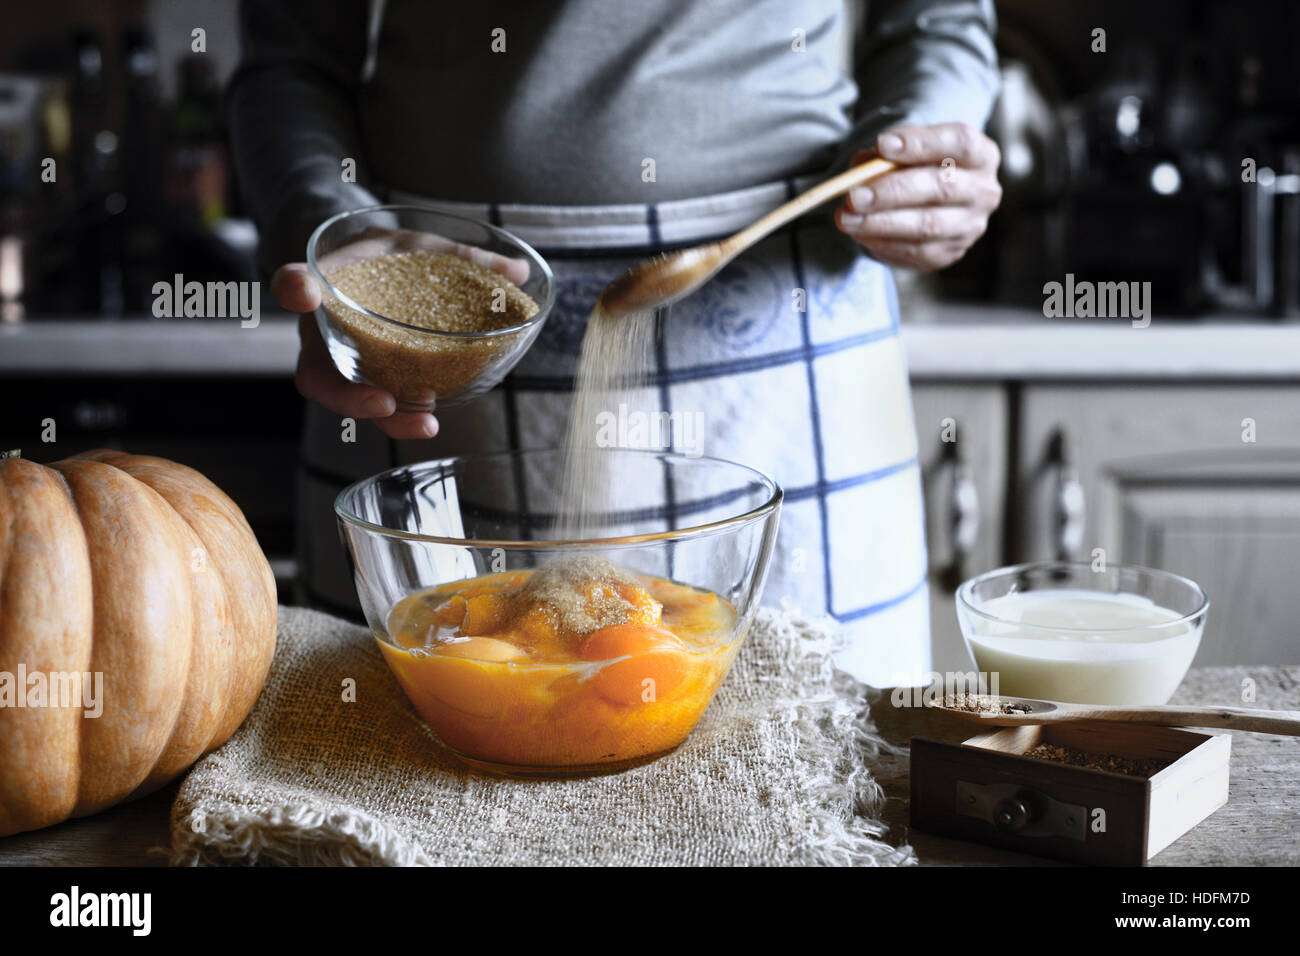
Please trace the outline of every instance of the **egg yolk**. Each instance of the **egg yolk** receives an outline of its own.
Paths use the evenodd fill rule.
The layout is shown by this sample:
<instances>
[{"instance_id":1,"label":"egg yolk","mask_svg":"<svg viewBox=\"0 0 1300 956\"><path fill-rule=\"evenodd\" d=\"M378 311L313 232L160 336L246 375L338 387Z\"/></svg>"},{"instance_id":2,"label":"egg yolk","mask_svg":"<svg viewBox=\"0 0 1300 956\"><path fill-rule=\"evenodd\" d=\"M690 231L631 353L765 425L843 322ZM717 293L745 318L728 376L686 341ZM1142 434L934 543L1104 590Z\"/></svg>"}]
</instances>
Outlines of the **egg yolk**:
<instances>
[{"instance_id":1,"label":"egg yolk","mask_svg":"<svg viewBox=\"0 0 1300 956\"><path fill-rule=\"evenodd\" d=\"M443 742L463 755L494 765L535 768L605 765L670 750L688 734L703 713L740 647L734 608L718 595L664 579L607 571L598 580L542 574L547 569L489 575L412 594L395 605L388 619L389 639L379 645L405 692Z\"/></svg>"},{"instance_id":2,"label":"egg yolk","mask_svg":"<svg viewBox=\"0 0 1300 956\"><path fill-rule=\"evenodd\" d=\"M634 624L608 626L594 632L586 638L579 650L580 658L590 661L610 661L591 680L602 697L619 704L651 703L670 698L682 683L690 663L683 653L687 650L685 642L663 627Z\"/></svg>"}]
</instances>

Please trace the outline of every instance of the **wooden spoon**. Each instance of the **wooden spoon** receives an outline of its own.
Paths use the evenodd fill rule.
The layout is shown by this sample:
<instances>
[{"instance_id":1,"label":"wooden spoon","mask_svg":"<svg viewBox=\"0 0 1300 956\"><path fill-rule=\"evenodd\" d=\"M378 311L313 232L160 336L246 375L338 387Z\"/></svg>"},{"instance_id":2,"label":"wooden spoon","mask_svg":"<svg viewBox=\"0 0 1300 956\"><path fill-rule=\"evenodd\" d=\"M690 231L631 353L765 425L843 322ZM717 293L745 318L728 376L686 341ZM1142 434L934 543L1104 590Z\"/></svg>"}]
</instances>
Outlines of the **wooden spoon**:
<instances>
[{"instance_id":1,"label":"wooden spoon","mask_svg":"<svg viewBox=\"0 0 1300 956\"><path fill-rule=\"evenodd\" d=\"M657 256L643 262L609 285L603 292L597 307L607 316L618 317L637 312L652 311L672 303L695 291L738 255L780 227L827 201L845 194L852 188L866 183L896 168L893 162L874 158L815 186L764 216L736 234L722 240Z\"/></svg>"},{"instance_id":2,"label":"wooden spoon","mask_svg":"<svg viewBox=\"0 0 1300 956\"><path fill-rule=\"evenodd\" d=\"M996 726L1011 726L1082 721L1107 721L1175 726L1204 727L1300 736L1300 712L1228 707L1191 707L1160 705L1122 707L1065 703L1018 697L971 694L957 701L951 695L927 701L925 705L970 722ZM989 708L980 711L977 706Z\"/></svg>"}]
</instances>

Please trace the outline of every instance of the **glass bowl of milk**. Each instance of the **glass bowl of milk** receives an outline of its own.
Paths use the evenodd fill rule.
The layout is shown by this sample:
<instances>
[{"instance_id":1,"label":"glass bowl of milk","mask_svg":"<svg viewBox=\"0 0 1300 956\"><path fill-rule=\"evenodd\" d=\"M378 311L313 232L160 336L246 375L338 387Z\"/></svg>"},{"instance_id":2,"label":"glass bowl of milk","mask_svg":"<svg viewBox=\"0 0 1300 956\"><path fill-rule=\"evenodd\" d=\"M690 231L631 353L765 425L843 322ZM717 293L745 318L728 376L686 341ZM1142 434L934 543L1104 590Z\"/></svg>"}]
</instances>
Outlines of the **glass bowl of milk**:
<instances>
[{"instance_id":1,"label":"glass bowl of milk","mask_svg":"<svg viewBox=\"0 0 1300 956\"><path fill-rule=\"evenodd\" d=\"M994 570L964 582L956 593L956 611L968 650L996 693L1066 702L1114 705L1157 705L1167 703L1186 673L1199 646L1209 605L1207 594L1195 581L1167 572L1135 566L1109 565L1099 570L1086 563L1047 562L1020 565Z\"/></svg>"}]
</instances>

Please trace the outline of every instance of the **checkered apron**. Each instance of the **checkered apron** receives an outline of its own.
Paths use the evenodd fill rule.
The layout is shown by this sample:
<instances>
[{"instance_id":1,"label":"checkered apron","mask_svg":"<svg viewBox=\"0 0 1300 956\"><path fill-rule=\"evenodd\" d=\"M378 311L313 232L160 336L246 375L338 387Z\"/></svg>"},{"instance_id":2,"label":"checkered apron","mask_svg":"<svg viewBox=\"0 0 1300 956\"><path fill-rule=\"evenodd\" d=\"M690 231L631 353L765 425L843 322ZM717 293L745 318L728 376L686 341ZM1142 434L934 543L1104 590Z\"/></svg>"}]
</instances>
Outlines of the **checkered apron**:
<instances>
[{"instance_id":1,"label":"checkered apron","mask_svg":"<svg viewBox=\"0 0 1300 956\"><path fill-rule=\"evenodd\" d=\"M839 658L843 668L878 686L894 685L929 670L928 597L920 473L907 373L898 335L898 306L890 271L862 253L824 218L808 218L769 237L669 311L658 331L650 389L654 411L701 413L704 427L693 452L740 462L772 476L786 491L780 529L763 599L766 604L790 603L809 615L831 614L848 637ZM466 204L390 194L392 202L417 202L498 224L536 247L553 268L559 290L552 313L532 348L499 388L467 405L439 410L440 434L430 441L394 442L370 426L358 428L355 443L342 443L339 418L310 405L300 467L299 537L302 585L307 602L355 617L358 605L332 511L333 499L345 484L400 464L467 453L559 446L564 438L576 362L588 313L606 284L652 251L728 236L805 187L794 180L716 196L650 205L571 207Z\"/></svg>"}]
</instances>

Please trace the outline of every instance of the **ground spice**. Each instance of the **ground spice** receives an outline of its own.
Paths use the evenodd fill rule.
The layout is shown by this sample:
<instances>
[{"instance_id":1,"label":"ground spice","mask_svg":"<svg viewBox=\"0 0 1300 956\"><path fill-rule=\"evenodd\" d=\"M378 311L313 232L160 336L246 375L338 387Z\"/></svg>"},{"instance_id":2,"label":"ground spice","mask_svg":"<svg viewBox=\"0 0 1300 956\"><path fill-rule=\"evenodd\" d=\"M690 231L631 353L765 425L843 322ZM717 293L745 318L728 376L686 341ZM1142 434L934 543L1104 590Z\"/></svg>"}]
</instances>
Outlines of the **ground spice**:
<instances>
[{"instance_id":1,"label":"ground spice","mask_svg":"<svg viewBox=\"0 0 1300 956\"><path fill-rule=\"evenodd\" d=\"M386 318L431 331L465 333L492 331L522 324L538 312L538 304L503 275L459 256L422 250L382 254L344 265L325 274L330 283L354 302ZM463 339L429 335L366 315L327 295L322 306L356 345L360 370L367 380L391 392L405 406L430 407L436 397L455 396L477 379L495 360L506 355L524 331L478 339Z\"/></svg>"},{"instance_id":2,"label":"ground spice","mask_svg":"<svg viewBox=\"0 0 1300 956\"><path fill-rule=\"evenodd\" d=\"M1033 712L1028 705L1012 701L1007 701L991 695L984 695L964 693L946 695L943 700L943 706L971 712L1007 714L1028 714Z\"/></svg>"},{"instance_id":3,"label":"ground spice","mask_svg":"<svg viewBox=\"0 0 1300 956\"><path fill-rule=\"evenodd\" d=\"M553 617L560 630L577 635L586 635L598 629L628 622L641 609L620 593L638 584L631 575L604 559L592 555L561 559L534 572L512 598L517 608L544 607Z\"/></svg>"},{"instance_id":4,"label":"ground spice","mask_svg":"<svg viewBox=\"0 0 1300 956\"><path fill-rule=\"evenodd\" d=\"M1154 758L1131 758L1115 755L1098 754L1081 751L1052 744L1040 744L1023 755L1027 757L1144 778L1150 777L1170 765L1170 761Z\"/></svg>"}]
</instances>

